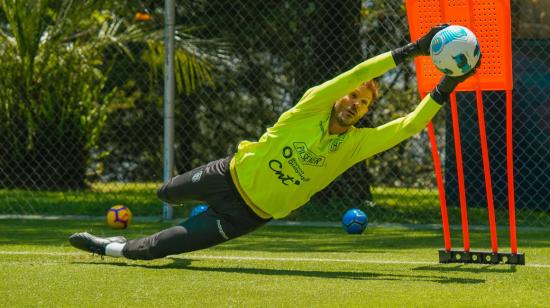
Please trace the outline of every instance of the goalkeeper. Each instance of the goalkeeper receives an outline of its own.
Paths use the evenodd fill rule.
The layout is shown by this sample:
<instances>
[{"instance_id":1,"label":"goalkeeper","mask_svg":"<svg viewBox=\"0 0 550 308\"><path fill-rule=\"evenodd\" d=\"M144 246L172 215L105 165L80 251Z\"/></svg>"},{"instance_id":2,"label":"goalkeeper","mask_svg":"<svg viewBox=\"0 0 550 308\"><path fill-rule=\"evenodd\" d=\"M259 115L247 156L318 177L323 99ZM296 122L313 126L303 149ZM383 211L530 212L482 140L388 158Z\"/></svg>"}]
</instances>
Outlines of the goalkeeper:
<instances>
[{"instance_id":1,"label":"goalkeeper","mask_svg":"<svg viewBox=\"0 0 550 308\"><path fill-rule=\"evenodd\" d=\"M450 94L461 81L474 74L475 70L462 77L444 76L434 90L422 100L415 110L407 115L375 128L359 128L353 127L367 112L377 97L377 86L372 80L414 56L429 55L430 41L436 33L448 25L441 25L433 28L417 41L367 60L331 80L308 90L294 107L282 114L276 123L265 132L257 142L244 141L239 144L237 152L230 157L214 161L173 178L158 190L158 197L165 202L177 204L193 200L203 201L209 204L208 210L177 225L147 237L129 240L122 237L100 238L85 232L73 234L68 240L75 247L96 254L149 260L211 247L255 230L272 219L282 218L303 205L317 192L321 190L351 166L393 146L421 131L449 98Z\"/></svg>"}]
</instances>

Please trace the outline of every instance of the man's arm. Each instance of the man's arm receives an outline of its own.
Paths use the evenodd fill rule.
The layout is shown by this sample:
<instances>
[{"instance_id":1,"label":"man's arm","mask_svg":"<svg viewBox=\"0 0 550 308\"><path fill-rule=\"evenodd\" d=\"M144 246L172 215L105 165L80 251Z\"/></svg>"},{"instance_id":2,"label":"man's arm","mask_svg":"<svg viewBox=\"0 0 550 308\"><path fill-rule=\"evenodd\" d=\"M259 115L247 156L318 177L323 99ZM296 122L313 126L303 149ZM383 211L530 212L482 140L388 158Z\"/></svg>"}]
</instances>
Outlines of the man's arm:
<instances>
[{"instance_id":1,"label":"man's arm","mask_svg":"<svg viewBox=\"0 0 550 308\"><path fill-rule=\"evenodd\" d=\"M365 159L390 148L421 131L437 113L445 102L449 102L449 96L459 84L476 73L477 69L481 63L481 56L473 70L466 74L458 77L443 76L435 88L421 102L414 111L403 117L394 120L381 126L373 128L358 129L361 136L356 150L352 155L355 162Z\"/></svg>"},{"instance_id":2,"label":"man's arm","mask_svg":"<svg viewBox=\"0 0 550 308\"><path fill-rule=\"evenodd\" d=\"M360 86L363 82L371 80L383 74L396 66L391 52L387 52L369 59L357 65L353 68L322 84L308 90L296 106L296 108L304 109L317 110L321 109L325 111L330 109L337 100L348 94L355 89Z\"/></svg>"},{"instance_id":3,"label":"man's arm","mask_svg":"<svg viewBox=\"0 0 550 308\"><path fill-rule=\"evenodd\" d=\"M295 109L301 110L326 111L326 106L330 109L337 100L345 96L365 82L380 76L406 60L418 56L429 55L429 47L432 39L437 32L449 26L446 24L435 26L427 33L421 37L416 41L369 59L359 64L353 68L322 84L312 88L307 91L296 106Z\"/></svg>"},{"instance_id":4,"label":"man's arm","mask_svg":"<svg viewBox=\"0 0 550 308\"><path fill-rule=\"evenodd\" d=\"M367 158L391 148L421 131L436 114L442 108L441 104L434 100L430 94L425 97L415 109L415 110L403 117L398 118L376 128L363 128L358 130L358 133L361 134L357 148L353 154L352 160L356 162Z\"/></svg>"}]
</instances>

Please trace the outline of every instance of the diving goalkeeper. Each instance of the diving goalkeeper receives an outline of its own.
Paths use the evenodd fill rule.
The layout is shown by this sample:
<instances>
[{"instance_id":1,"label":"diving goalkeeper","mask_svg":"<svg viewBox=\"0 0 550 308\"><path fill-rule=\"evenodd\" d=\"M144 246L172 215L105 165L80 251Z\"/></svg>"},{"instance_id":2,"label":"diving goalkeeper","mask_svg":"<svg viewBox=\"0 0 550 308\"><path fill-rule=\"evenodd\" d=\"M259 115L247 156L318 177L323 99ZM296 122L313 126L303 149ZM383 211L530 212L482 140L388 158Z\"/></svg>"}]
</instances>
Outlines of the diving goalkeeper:
<instances>
[{"instance_id":1,"label":"diving goalkeeper","mask_svg":"<svg viewBox=\"0 0 550 308\"><path fill-rule=\"evenodd\" d=\"M433 28L417 41L367 60L331 80L309 89L295 106L281 115L277 122L264 133L257 142L242 141L234 155L214 161L173 178L158 190L158 197L165 202L177 204L193 200L209 203L208 210L179 224L147 237L129 240L122 237L100 238L85 232L73 234L68 240L74 247L90 252L108 256L147 260L193 251L210 247L251 232L271 220L285 217L292 211L304 205L317 192L321 190L351 166L393 146L421 131L436 114L458 84L475 73L475 69L467 75L459 77L444 76L436 87L420 103L410 114L375 128L359 128L353 127L367 112L377 98L378 88L373 80L406 60L416 56L429 55L429 48L432 37L447 25L441 25Z\"/></svg>"}]
</instances>

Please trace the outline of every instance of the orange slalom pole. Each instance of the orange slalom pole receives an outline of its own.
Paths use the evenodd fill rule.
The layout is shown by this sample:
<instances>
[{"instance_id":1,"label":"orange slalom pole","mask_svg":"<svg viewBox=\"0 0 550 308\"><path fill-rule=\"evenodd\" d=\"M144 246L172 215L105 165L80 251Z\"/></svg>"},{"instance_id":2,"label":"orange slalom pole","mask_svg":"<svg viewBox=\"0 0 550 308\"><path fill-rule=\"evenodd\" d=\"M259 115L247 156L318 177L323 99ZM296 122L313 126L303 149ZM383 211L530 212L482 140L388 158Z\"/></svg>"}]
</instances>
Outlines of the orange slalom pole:
<instances>
[{"instance_id":1,"label":"orange slalom pole","mask_svg":"<svg viewBox=\"0 0 550 308\"><path fill-rule=\"evenodd\" d=\"M508 197L509 217L510 239L510 244L512 254L517 254L516 229L515 207L514 184L514 176L513 153L512 115L512 94L511 90L506 90L506 142L507 164L508 186Z\"/></svg>"},{"instance_id":2,"label":"orange slalom pole","mask_svg":"<svg viewBox=\"0 0 550 308\"><path fill-rule=\"evenodd\" d=\"M476 90L476 97L478 113L478 119L480 134L480 140L482 151L482 158L484 170L485 182L487 198L489 219L491 238L492 250L493 254L498 252L498 246L497 237L496 222L494 208L492 187L487 142L485 126L483 106L482 94L481 90Z\"/></svg>"},{"instance_id":3,"label":"orange slalom pole","mask_svg":"<svg viewBox=\"0 0 550 308\"><path fill-rule=\"evenodd\" d=\"M455 151L456 162L458 181L459 197L461 212L462 231L464 252L470 252L469 229L466 198L462 156L461 143L460 130L456 98L456 93L452 93L450 99L451 107L451 111L453 131Z\"/></svg>"},{"instance_id":4,"label":"orange slalom pole","mask_svg":"<svg viewBox=\"0 0 550 308\"><path fill-rule=\"evenodd\" d=\"M432 154L433 157L434 167L439 194L441 213L443 233L444 237L445 248L446 252L451 250L451 243L450 234L446 201L445 193L441 168L438 152L437 143L433 126L431 120L428 125L428 133L430 141Z\"/></svg>"}]
</instances>

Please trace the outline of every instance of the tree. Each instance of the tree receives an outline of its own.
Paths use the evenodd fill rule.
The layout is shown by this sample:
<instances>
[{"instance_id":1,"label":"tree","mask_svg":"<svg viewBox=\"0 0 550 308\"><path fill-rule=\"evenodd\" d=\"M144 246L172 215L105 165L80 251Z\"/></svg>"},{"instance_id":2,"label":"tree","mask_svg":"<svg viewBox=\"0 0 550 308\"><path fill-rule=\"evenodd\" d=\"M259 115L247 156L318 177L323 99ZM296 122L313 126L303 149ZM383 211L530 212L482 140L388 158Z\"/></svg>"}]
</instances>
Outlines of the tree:
<instances>
[{"instance_id":1,"label":"tree","mask_svg":"<svg viewBox=\"0 0 550 308\"><path fill-rule=\"evenodd\" d=\"M0 81L0 142L3 146L0 150L0 186L9 187L60 189L72 189L85 187L86 174L93 158L102 155L97 143L112 111L118 108L115 104L128 95L109 79L118 55L134 60L136 54L128 48L130 44L138 44L147 47L149 57L144 60L152 67L158 67L162 51L161 30L145 28L133 22L133 15L123 14L127 1L113 3L106 1L40 0L36 1L2 0L1 4L0 29L0 67L4 73ZM200 58L200 48L196 41L182 35L178 57L179 62L178 89L192 91L202 84L209 81L208 60Z\"/></svg>"}]
</instances>

